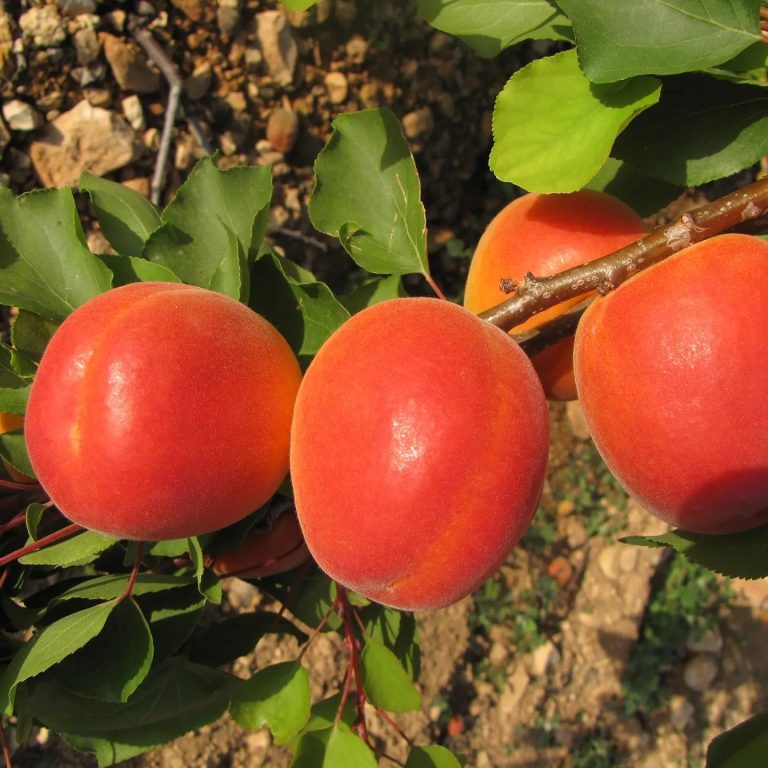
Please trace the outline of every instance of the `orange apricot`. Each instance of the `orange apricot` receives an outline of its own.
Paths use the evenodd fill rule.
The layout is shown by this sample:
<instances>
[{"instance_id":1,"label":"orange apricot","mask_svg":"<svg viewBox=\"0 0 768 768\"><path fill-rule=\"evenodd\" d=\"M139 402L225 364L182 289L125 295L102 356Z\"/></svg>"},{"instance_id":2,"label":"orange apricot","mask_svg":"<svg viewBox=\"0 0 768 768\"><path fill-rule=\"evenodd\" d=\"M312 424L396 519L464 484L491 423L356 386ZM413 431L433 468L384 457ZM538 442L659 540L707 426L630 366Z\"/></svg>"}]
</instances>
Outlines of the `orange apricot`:
<instances>
[{"instance_id":1,"label":"orange apricot","mask_svg":"<svg viewBox=\"0 0 768 768\"><path fill-rule=\"evenodd\" d=\"M98 295L71 314L53 336L43 356L31 390L27 412L26 436L30 460L41 484L64 515L87 528L123 538L151 540L188 537L225 527L252 512L271 497L287 474L290 421L301 374L294 352L271 324L239 302L213 291L173 283L136 283Z\"/></svg>"},{"instance_id":2,"label":"orange apricot","mask_svg":"<svg viewBox=\"0 0 768 768\"><path fill-rule=\"evenodd\" d=\"M218 554L214 559L213 570L222 577L235 576L245 579L252 578L260 578L285 572L303 564L310 557L295 512L289 511L281 514L268 529L258 528L249 534L238 548Z\"/></svg>"},{"instance_id":3,"label":"orange apricot","mask_svg":"<svg viewBox=\"0 0 768 768\"><path fill-rule=\"evenodd\" d=\"M542 489L548 456L548 414L541 385L529 360L509 335L450 302L424 298L386 300L355 315L330 337L308 368L297 398L291 436L291 473L299 521L308 547L320 567L342 584L380 603L407 610L437 608L455 602L479 586L501 563L529 525Z\"/></svg>"},{"instance_id":4,"label":"orange apricot","mask_svg":"<svg viewBox=\"0 0 768 768\"><path fill-rule=\"evenodd\" d=\"M649 231L640 217L621 201L605 193L589 190L565 194L527 194L511 202L495 216L481 237L471 263L465 290L464 304L472 312L479 313L509 298L499 285L502 278L520 281L528 271L538 276L549 276L604 256L637 240ZM573 400L576 396L572 361L573 339L568 337L532 358L548 398L554 400ZM561 303L540 313L511 330L516 334L533 329L563 314L591 294L586 294Z\"/></svg>"},{"instance_id":5,"label":"orange apricot","mask_svg":"<svg viewBox=\"0 0 768 768\"><path fill-rule=\"evenodd\" d=\"M768 244L750 236L733 234L719 236L692 246L633 277L608 296L596 300L582 318L576 334L575 370L578 393L595 443L609 467L629 493L654 514L677 527L702 533L726 533L744 530L768 522Z\"/></svg>"}]
</instances>

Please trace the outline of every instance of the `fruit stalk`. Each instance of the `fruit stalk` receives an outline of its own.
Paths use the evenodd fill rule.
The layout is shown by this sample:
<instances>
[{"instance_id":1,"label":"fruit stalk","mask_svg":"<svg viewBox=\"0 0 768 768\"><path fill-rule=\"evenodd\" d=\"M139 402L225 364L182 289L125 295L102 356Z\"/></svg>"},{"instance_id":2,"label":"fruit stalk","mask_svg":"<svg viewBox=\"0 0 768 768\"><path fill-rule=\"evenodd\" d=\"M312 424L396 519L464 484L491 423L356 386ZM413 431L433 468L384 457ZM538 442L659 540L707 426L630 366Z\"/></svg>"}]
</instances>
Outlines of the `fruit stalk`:
<instances>
[{"instance_id":1,"label":"fruit stalk","mask_svg":"<svg viewBox=\"0 0 768 768\"><path fill-rule=\"evenodd\" d=\"M742 224L761 218L768 212L768 178L756 182L697 209L686 213L635 242L609 255L549 277L536 277L528 272L523 280L513 286L510 298L478 315L507 332L534 315L561 302L594 290L603 295L609 293L634 274L661 261L684 248ZM527 344L531 344L534 337L545 332L540 330L524 337Z\"/></svg>"},{"instance_id":2,"label":"fruit stalk","mask_svg":"<svg viewBox=\"0 0 768 768\"><path fill-rule=\"evenodd\" d=\"M354 679L357 697L357 717L353 729L367 745L368 737L365 716L365 705L366 699L359 662L358 647L358 641L355 632L352 618L353 610L348 598L346 588L337 582L337 590L340 614L344 625L345 640L349 651L349 662ZM342 711L344 705L342 701Z\"/></svg>"}]
</instances>

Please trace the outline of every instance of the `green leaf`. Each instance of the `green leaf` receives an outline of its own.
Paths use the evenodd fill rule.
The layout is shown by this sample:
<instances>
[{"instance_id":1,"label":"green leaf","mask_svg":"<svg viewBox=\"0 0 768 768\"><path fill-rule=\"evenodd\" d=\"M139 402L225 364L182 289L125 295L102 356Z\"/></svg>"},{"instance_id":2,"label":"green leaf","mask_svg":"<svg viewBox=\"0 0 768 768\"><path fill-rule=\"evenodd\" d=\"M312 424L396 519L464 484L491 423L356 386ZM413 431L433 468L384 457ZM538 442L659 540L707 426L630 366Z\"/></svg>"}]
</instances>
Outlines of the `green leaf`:
<instances>
[{"instance_id":1,"label":"green leaf","mask_svg":"<svg viewBox=\"0 0 768 768\"><path fill-rule=\"evenodd\" d=\"M763 768L768 750L768 713L762 713L751 718L732 729L721 734L710 743L707 752L706 768Z\"/></svg>"},{"instance_id":2,"label":"green leaf","mask_svg":"<svg viewBox=\"0 0 768 768\"><path fill-rule=\"evenodd\" d=\"M598 173L587 185L586 188L603 191L620 199L643 217L649 216L663 208L682 193L685 188L644 175L627 164L613 158L609 158Z\"/></svg>"},{"instance_id":3,"label":"green leaf","mask_svg":"<svg viewBox=\"0 0 768 768\"><path fill-rule=\"evenodd\" d=\"M286 605L291 614L310 627L316 627L329 612L336 597L336 587L334 582L317 568L307 573L303 578L300 589L294 589L295 576L283 574L258 580L263 589ZM337 630L342 624L337 612L330 616L326 625L328 630Z\"/></svg>"},{"instance_id":4,"label":"green leaf","mask_svg":"<svg viewBox=\"0 0 768 768\"><path fill-rule=\"evenodd\" d=\"M12 713L16 687L21 683L43 673L84 646L100 634L117 603L112 601L97 605L69 615L46 627L24 645L14 657L0 678L0 710L6 714Z\"/></svg>"},{"instance_id":5,"label":"green leaf","mask_svg":"<svg viewBox=\"0 0 768 768\"><path fill-rule=\"evenodd\" d=\"M175 657L166 661L151 671L143 683L126 703L102 702L73 693L56 680L45 680L35 684L31 692L29 706L36 719L45 725L65 735L67 740L78 748L93 752L101 765L109 765L156 747L216 720L225 712L233 690L239 681L230 675L213 669L191 664Z\"/></svg>"},{"instance_id":6,"label":"green leaf","mask_svg":"<svg viewBox=\"0 0 768 768\"><path fill-rule=\"evenodd\" d=\"M189 553L189 538L182 539L171 539L154 542L147 550L147 554L160 557L180 557Z\"/></svg>"},{"instance_id":7,"label":"green leaf","mask_svg":"<svg viewBox=\"0 0 768 768\"><path fill-rule=\"evenodd\" d=\"M329 336L349 318L349 313L336 298L328 286L321 282L298 280L292 276L291 262L275 254L266 254L254 264L251 271L251 307L272 323L286 339L305 367Z\"/></svg>"},{"instance_id":8,"label":"green leaf","mask_svg":"<svg viewBox=\"0 0 768 768\"><path fill-rule=\"evenodd\" d=\"M408 673L411 680L415 680L419 677L420 663L420 651L418 642L416 621L413 615L405 612L375 604L370 604L359 611L369 636L383 644L392 651Z\"/></svg>"},{"instance_id":9,"label":"green leaf","mask_svg":"<svg viewBox=\"0 0 768 768\"><path fill-rule=\"evenodd\" d=\"M112 611L101 633L86 646L63 661L57 675L70 689L86 696L109 702L125 702L145 679L153 660L153 641L149 626L141 610L132 598L121 600Z\"/></svg>"},{"instance_id":10,"label":"green leaf","mask_svg":"<svg viewBox=\"0 0 768 768\"><path fill-rule=\"evenodd\" d=\"M499 54L502 50L526 39L570 39L570 22L550 0L452 0L417 0L418 11L430 25L444 32L458 37L483 57L490 58Z\"/></svg>"},{"instance_id":11,"label":"green leaf","mask_svg":"<svg viewBox=\"0 0 768 768\"><path fill-rule=\"evenodd\" d=\"M575 50L569 50L528 64L513 75L498 95L493 116L494 143L490 160L492 170L500 180L514 183L529 191L547 193L576 191L581 188L595 176L608 157L615 139L631 120L659 100L661 85L655 77L639 77L614 85L595 85L590 83L579 69Z\"/></svg>"},{"instance_id":12,"label":"green leaf","mask_svg":"<svg viewBox=\"0 0 768 768\"><path fill-rule=\"evenodd\" d=\"M101 554L116 544L119 539L91 531L87 531L19 558L19 562L26 565L49 565L62 568L84 565L93 561Z\"/></svg>"},{"instance_id":13,"label":"green leaf","mask_svg":"<svg viewBox=\"0 0 768 768\"><path fill-rule=\"evenodd\" d=\"M0 303L16 306L35 312L47 320L57 322L63 319L75 308L94 296L110 289L112 276L106 266L88 250L71 190L67 189L34 191L16 198L6 187L0 186Z\"/></svg>"},{"instance_id":14,"label":"green leaf","mask_svg":"<svg viewBox=\"0 0 768 768\"><path fill-rule=\"evenodd\" d=\"M37 314L24 310L20 310L12 325L12 342L14 347L26 357L35 362L39 362L46 347L58 326L45 320Z\"/></svg>"},{"instance_id":15,"label":"green leaf","mask_svg":"<svg viewBox=\"0 0 768 768\"><path fill-rule=\"evenodd\" d=\"M414 686L410 677L392 651L377 641L370 639L365 642L360 661L364 689L369 699L376 707L393 712L404 712L418 710L421 706L421 696Z\"/></svg>"},{"instance_id":16,"label":"green leaf","mask_svg":"<svg viewBox=\"0 0 768 768\"><path fill-rule=\"evenodd\" d=\"M167 267L144 259L129 256L104 254L100 257L113 273L114 277L113 283L114 287L142 281L181 282L180 278Z\"/></svg>"},{"instance_id":17,"label":"green leaf","mask_svg":"<svg viewBox=\"0 0 768 768\"><path fill-rule=\"evenodd\" d=\"M191 639L189 653L190 660L212 666L221 666L250 653L262 637L267 634L289 635L298 638L299 642L305 642L308 637L291 622L274 612L262 611L262 612L240 614L203 627Z\"/></svg>"},{"instance_id":18,"label":"green leaf","mask_svg":"<svg viewBox=\"0 0 768 768\"><path fill-rule=\"evenodd\" d=\"M310 219L317 230L339 237L343 246L357 264L370 272L388 274L429 273L428 266L425 211L420 198L420 183L414 160L397 118L389 109L374 109L340 115L333 121L333 134L315 162L316 184L309 206Z\"/></svg>"},{"instance_id":19,"label":"green leaf","mask_svg":"<svg viewBox=\"0 0 768 768\"><path fill-rule=\"evenodd\" d=\"M338 297L339 302L347 309L350 314L354 314L367 307L383 301L407 296L402 284L400 276L396 275L381 277L372 277L365 280L348 295Z\"/></svg>"},{"instance_id":20,"label":"green leaf","mask_svg":"<svg viewBox=\"0 0 768 768\"><path fill-rule=\"evenodd\" d=\"M272 733L275 743L284 744L301 731L309 719L311 702L308 675L299 662L285 662L267 667L257 672L236 690L230 708L231 716L243 727L257 729L267 724Z\"/></svg>"},{"instance_id":21,"label":"green leaf","mask_svg":"<svg viewBox=\"0 0 768 768\"><path fill-rule=\"evenodd\" d=\"M187 641L198 624L207 602L197 591L191 591L181 598L175 597L172 606L149 610L148 615L153 639L155 664L171 656Z\"/></svg>"},{"instance_id":22,"label":"green leaf","mask_svg":"<svg viewBox=\"0 0 768 768\"><path fill-rule=\"evenodd\" d=\"M649 547L669 546L688 559L717 573L732 578L755 579L768 577L768 524L754 529L738 533L715 535L689 532L679 529L658 536L632 536L619 539L624 543Z\"/></svg>"},{"instance_id":23,"label":"green leaf","mask_svg":"<svg viewBox=\"0 0 768 768\"><path fill-rule=\"evenodd\" d=\"M320 0L282 0L282 4L289 10L296 11L303 11L308 9L318 3Z\"/></svg>"},{"instance_id":24,"label":"green leaf","mask_svg":"<svg viewBox=\"0 0 768 768\"><path fill-rule=\"evenodd\" d=\"M646 174L680 186L695 186L733 174L756 163L768 150L768 90L761 86L734 83L704 75L690 75L665 80L664 92L658 106L637 118L617 141L612 154Z\"/></svg>"},{"instance_id":25,"label":"green leaf","mask_svg":"<svg viewBox=\"0 0 768 768\"><path fill-rule=\"evenodd\" d=\"M15 372L12 360L12 351L4 345L0 344L0 412L24 413L29 393L29 382Z\"/></svg>"},{"instance_id":26,"label":"green leaf","mask_svg":"<svg viewBox=\"0 0 768 768\"><path fill-rule=\"evenodd\" d=\"M119 183L107 180L84 171L80 178L79 187L81 191L88 192L95 208L98 221L105 236L116 251L123 256L141 257L146 240L163 223L156 208L143 195Z\"/></svg>"},{"instance_id":27,"label":"green leaf","mask_svg":"<svg viewBox=\"0 0 768 768\"><path fill-rule=\"evenodd\" d=\"M72 599L97 600L106 600L116 598L125 592L129 579L129 574L110 574L85 580L67 590L49 602L52 605ZM134 596L159 593L182 588L188 588L196 583L188 576L139 573L136 577L132 592Z\"/></svg>"},{"instance_id":28,"label":"green leaf","mask_svg":"<svg viewBox=\"0 0 768 768\"><path fill-rule=\"evenodd\" d=\"M357 734L335 726L331 731L327 744L322 768L335 768L343 766L353 766L357 768L376 768L378 763L373 753Z\"/></svg>"},{"instance_id":29,"label":"green leaf","mask_svg":"<svg viewBox=\"0 0 768 768\"><path fill-rule=\"evenodd\" d=\"M146 244L143 255L150 260L168 267L186 283L206 288L226 286L229 295L233 295L231 282L221 283L222 259L231 261L244 253L248 260L255 258L265 231L272 186L270 169L263 167L239 167L223 170L217 168L213 159L207 156L197 164L172 201L162 213L164 225L152 234ZM247 299L247 270L243 268L237 298ZM233 234L238 248L233 244Z\"/></svg>"},{"instance_id":30,"label":"green leaf","mask_svg":"<svg viewBox=\"0 0 768 768\"><path fill-rule=\"evenodd\" d=\"M760 39L759 16L760 0L648 0L639 3L634 0L613 0L609 3L596 3L592 0L558 0L560 7L569 17L573 25L581 61L586 75L596 83L612 82L644 74L670 75L703 69L726 61Z\"/></svg>"},{"instance_id":31,"label":"green leaf","mask_svg":"<svg viewBox=\"0 0 768 768\"><path fill-rule=\"evenodd\" d=\"M26 510L26 526L30 539L35 541L39 538L38 533L38 528L48 506L38 503L30 503Z\"/></svg>"},{"instance_id":32,"label":"green leaf","mask_svg":"<svg viewBox=\"0 0 768 768\"><path fill-rule=\"evenodd\" d=\"M410 753L406 763L405 768L462 768L461 763L449 750L444 747L435 745L424 747L414 747Z\"/></svg>"},{"instance_id":33,"label":"green leaf","mask_svg":"<svg viewBox=\"0 0 768 768\"><path fill-rule=\"evenodd\" d=\"M220 604L223 596L220 578L210 569L205 567L204 562L204 555L199 541L197 537L190 537L188 540L188 549L193 566L195 569L195 576L200 594L214 604Z\"/></svg>"},{"instance_id":34,"label":"green leaf","mask_svg":"<svg viewBox=\"0 0 768 768\"><path fill-rule=\"evenodd\" d=\"M23 429L17 429L0 435L0 456L18 471L24 474L34 478L35 474L28 457L24 438Z\"/></svg>"},{"instance_id":35,"label":"green leaf","mask_svg":"<svg viewBox=\"0 0 768 768\"><path fill-rule=\"evenodd\" d=\"M230 227L222 224L225 230L228 241L228 248L222 251L221 258L211 278L208 289L219 292L237 299L242 298L247 302L249 293L247 286L248 267L244 251L235 234Z\"/></svg>"}]
</instances>

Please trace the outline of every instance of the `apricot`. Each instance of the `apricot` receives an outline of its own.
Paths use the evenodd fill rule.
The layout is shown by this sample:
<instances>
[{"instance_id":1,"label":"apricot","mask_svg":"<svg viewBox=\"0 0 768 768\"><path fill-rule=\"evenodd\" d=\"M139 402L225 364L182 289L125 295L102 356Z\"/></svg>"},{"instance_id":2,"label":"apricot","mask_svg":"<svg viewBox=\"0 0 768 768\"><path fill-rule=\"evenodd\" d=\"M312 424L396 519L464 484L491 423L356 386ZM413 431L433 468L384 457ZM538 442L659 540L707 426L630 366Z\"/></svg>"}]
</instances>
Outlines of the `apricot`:
<instances>
[{"instance_id":1,"label":"apricot","mask_svg":"<svg viewBox=\"0 0 768 768\"><path fill-rule=\"evenodd\" d=\"M721 235L692 246L632 278L607 297L599 299L584 313L575 337L575 371L579 397L595 443L608 466L629 493L651 512L679 528L705 533L731 533L768 522L768 246L767 242L744 235Z\"/></svg>"},{"instance_id":2,"label":"apricot","mask_svg":"<svg viewBox=\"0 0 768 768\"><path fill-rule=\"evenodd\" d=\"M649 232L647 226L633 210L616 198L598 191L583 190L566 194L527 194L511 202L496 215L480 238L470 266L465 291L464 304L471 312L480 313L510 297L500 288L500 280L505 277L519 282L528 271L538 276L549 276L606 255L635 241ZM554 400L572 400L577 396L573 373L573 338L567 338L531 358L548 398ZM589 293L547 309L511 330L516 333L534 329L566 312L585 298Z\"/></svg>"},{"instance_id":3,"label":"apricot","mask_svg":"<svg viewBox=\"0 0 768 768\"><path fill-rule=\"evenodd\" d=\"M455 602L479 586L500 565L530 523L542 489L548 455L548 418L545 398L533 367L518 345L505 333L458 306L438 299L410 298L385 301L357 313L329 338L309 367L297 397L291 435L291 474L300 525L312 556L329 576L374 601L405 610L437 608Z\"/></svg>"},{"instance_id":4,"label":"apricot","mask_svg":"<svg viewBox=\"0 0 768 768\"><path fill-rule=\"evenodd\" d=\"M221 553L214 559L213 568L221 577L236 576L244 579L265 577L281 573L295 568L308 560L310 555L303 538L296 515L292 510L281 514L268 529L257 529L249 534L240 546L235 549Z\"/></svg>"},{"instance_id":5,"label":"apricot","mask_svg":"<svg viewBox=\"0 0 768 768\"><path fill-rule=\"evenodd\" d=\"M26 437L31 463L43 487L64 515L86 528L123 538L153 540L192 536L225 527L255 510L272 496L287 473L291 414L301 375L297 361L287 342L266 320L231 298L201 288L169 283L135 283L100 294L73 312L57 330L45 351L31 390L27 412Z\"/></svg>"}]
</instances>

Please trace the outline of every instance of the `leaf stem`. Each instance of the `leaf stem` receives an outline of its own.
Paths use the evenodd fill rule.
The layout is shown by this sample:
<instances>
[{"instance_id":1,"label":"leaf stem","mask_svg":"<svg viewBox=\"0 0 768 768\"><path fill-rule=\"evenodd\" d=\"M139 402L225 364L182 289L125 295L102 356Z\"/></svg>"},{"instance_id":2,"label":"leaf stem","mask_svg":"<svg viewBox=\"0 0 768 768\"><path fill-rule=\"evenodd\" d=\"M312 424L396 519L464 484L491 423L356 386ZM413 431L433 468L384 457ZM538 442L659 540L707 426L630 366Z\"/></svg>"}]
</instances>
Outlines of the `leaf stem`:
<instances>
[{"instance_id":1,"label":"leaf stem","mask_svg":"<svg viewBox=\"0 0 768 768\"><path fill-rule=\"evenodd\" d=\"M2 750L5 768L12 768L12 765L9 747L6 736L5 729L6 723L3 717L0 721L0 742L2 746Z\"/></svg>"},{"instance_id":2,"label":"leaf stem","mask_svg":"<svg viewBox=\"0 0 768 768\"><path fill-rule=\"evenodd\" d=\"M337 593L337 596L330 607L316 627L314 627L310 636L302 648L298 656L297 661L301 661L306 652L312 643L321 632L334 612L339 608L339 598Z\"/></svg>"},{"instance_id":3,"label":"leaf stem","mask_svg":"<svg viewBox=\"0 0 768 768\"><path fill-rule=\"evenodd\" d=\"M436 282L429 273L424 273L424 276L428 284L439 299L448 300L447 297Z\"/></svg>"},{"instance_id":4,"label":"leaf stem","mask_svg":"<svg viewBox=\"0 0 768 768\"><path fill-rule=\"evenodd\" d=\"M133 590L136 581L144 551L145 543L142 541L138 541L136 545L133 564L129 579L125 590L122 595L117 599L119 603L127 598L131 597Z\"/></svg>"},{"instance_id":5,"label":"leaf stem","mask_svg":"<svg viewBox=\"0 0 768 768\"><path fill-rule=\"evenodd\" d=\"M86 529L76 524L71 524L54 532L8 554L4 556L0 557L0 566L13 562L26 555L39 550L50 544L52 544L67 538Z\"/></svg>"},{"instance_id":6,"label":"leaf stem","mask_svg":"<svg viewBox=\"0 0 768 768\"><path fill-rule=\"evenodd\" d=\"M346 588L337 582L337 592L339 600L339 609L344 627L344 635L349 653L349 664L354 678L357 697L357 717L353 729L367 745L368 737L365 715L365 707L366 697L360 667L358 649L359 644L354 629L352 607L348 600Z\"/></svg>"},{"instance_id":7,"label":"leaf stem","mask_svg":"<svg viewBox=\"0 0 768 768\"><path fill-rule=\"evenodd\" d=\"M664 226L660 227L636 242L606 256L549 277L537 277L529 273L513 287L510 298L482 313L480 317L507 331L540 312L561 302L594 291L604 295L613 290L630 277L691 245L738 226L761 218L768 213L768 179L762 179L706 205L686 213ZM524 338L529 341L544 330L550 324L545 324L535 333Z\"/></svg>"}]
</instances>

